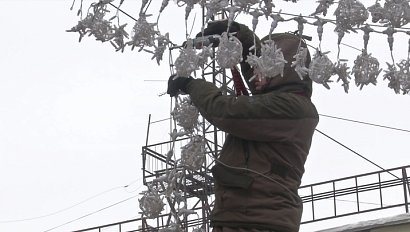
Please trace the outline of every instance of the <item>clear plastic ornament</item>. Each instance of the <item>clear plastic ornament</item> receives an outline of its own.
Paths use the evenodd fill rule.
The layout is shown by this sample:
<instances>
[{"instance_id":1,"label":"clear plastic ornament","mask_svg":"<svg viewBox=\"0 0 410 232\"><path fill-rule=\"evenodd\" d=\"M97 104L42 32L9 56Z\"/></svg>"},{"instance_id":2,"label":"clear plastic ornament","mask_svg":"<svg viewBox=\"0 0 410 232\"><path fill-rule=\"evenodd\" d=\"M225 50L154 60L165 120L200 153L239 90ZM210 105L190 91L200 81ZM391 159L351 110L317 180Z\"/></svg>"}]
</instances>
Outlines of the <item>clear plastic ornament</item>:
<instances>
[{"instance_id":1,"label":"clear plastic ornament","mask_svg":"<svg viewBox=\"0 0 410 232\"><path fill-rule=\"evenodd\" d=\"M187 77L191 75L191 73L198 69L199 58L197 54L196 49L193 48L192 41L191 44L187 44L187 46L181 50L179 55L174 64L175 66L176 73L178 77Z\"/></svg>"},{"instance_id":2,"label":"clear plastic ornament","mask_svg":"<svg viewBox=\"0 0 410 232\"><path fill-rule=\"evenodd\" d=\"M336 17L336 22L337 28L339 28L343 30L354 30L353 27L362 25L367 19L368 17L368 12L367 10L362 3L356 0L340 0L337 8L334 13Z\"/></svg>"},{"instance_id":3,"label":"clear plastic ornament","mask_svg":"<svg viewBox=\"0 0 410 232\"><path fill-rule=\"evenodd\" d=\"M182 127L184 131L190 132L193 133L197 128L199 124L198 118L199 116L199 111L192 103L190 98L189 97L185 97L176 103L174 109L171 113L172 117L176 121L178 126Z\"/></svg>"},{"instance_id":4,"label":"clear plastic ornament","mask_svg":"<svg viewBox=\"0 0 410 232\"><path fill-rule=\"evenodd\" d=\"M309 66L309 78L316 83L321 84L328 89L330 89L330 87L327 83L332 82L330 78L333 74L333 64L331 60L327 57L327 55L317 50L313 57L313 58Z\"/></svg>"},{"instance_id":5,"label":"clear plastic ornament","mask_svg":"<svg viewBox=\"0 0 410 232\"><path fill-rule=\"evenodd\" d=\"M299 47L298 53L293 56L294 60L292 62L291 67L293 67L301 80L303 80L306 75L308 74L309 70L310 69L306 67L306 63L307 59L308 49L303 47Z\"/></svg>"},{"instance_id":6,"label":"clear plastic ornament","mask_svg":"<svg viewBox=\"0 0 410 232\"><path fill-rule=\"evenodd\" d=\"M181 148L181 164L185 167L191 170L198 170L201 168L205 161L206 156L205 153L205 146L206 144L204 139L200 136L195 136L193 137L192 137L189 143L182 147Z\"/></svg>"},{"instance_id":7,"label":"clear plastic ornament","mask_svg":"<svg viewBox=\"0 0 410 232\"><path fill-rule=\"evenodd\" d=\"M224 32L221 36L219 45L218 49L216 53L216 60L218 64L221 68L232 68L239 63L242 59L242 52L243 50L242 45L238 38L234 36L228 36L228 33Z\"/></svg>"},{"instance_id":8,"label":"clear plastic ornament","mask_svg":"<svg viewBox=\"0 0 410 232\"><path fill-rule=\"evenodd\" d=\"M159 193L154 189L149 189L151 190L146 191L141 199L139 199L139 206L142 212L142 214L151 219L156 218L158 217L164 208L165 205Z\"/></svg>"},{"instance_id":9,"label":"clear plastic ornament","mask_svg":"<svg viewBox=\"0 0 410 232\"><path fill-rule=\"evenodd\" d=\"M354 74L356 86L360 87L360 91L365 85L371 84L369 83L376 85L377 81L377 77L381 71L383 69L379 69L379 63L377 59L373 57L365 51L363 51L356 59L354 62L354 66L353 66L351 74Z\"/></svg>"},{"instance_id":10,"label":"clear plastic ornament","mask_svg":"<svg viewBox=\"0 0 410 232\"><path fill-rule=\"evenodd\" d=\"M250 64L254 68L254 72L257 76L265 78L275 77L279 75L283 77L284 67L287 62L284 58L284 56L280 48L278 48L273 40L266 40L261 46L261 55L262 56L258 57L252 54L248 56L246 62Z\"/></svg>"},{"instance_id":11,"label":"clear plastic ornament","mask_svg":"<svg viewBox=\"0 0 410 232\"><path fill-rule=\"evenodd\" d=\"M132 50L136 47L140 47L139 51L141 51L144 47L145 46L151 47L155 45L155 36L160 33L159 32L155 30L154 25L155 27L156 23L148 23L146 19L147 16L145 14L141 14L139 18L135 24L132 31L132 36L131 40L127 44L131 46L132 46Z\"/></svg>"},{"instance_id":12,"label":"clear plastic ornament","mask_svg":"<svg viewBox=\"0 0 410 232\"><path fill-rule=\"evenodd\" d=\"M401 89L403 92L403 94L408 94L410 91L410 59L405 59L407 60L402 60L396 65L399 67L398 76L397 78L399 83L400 83Z\"/></svg>"},{"instance_id":13,"label":"clear plastic ornament","mask_svg":"<svg viewBox=\"0 0 410 232\"><path fill-rule=\"evenodd\" d=\"M408 1L400 0L386 0L384 5L383 18L386 19L387 23L386 24L390 25L390 26L398 28L410 22L410 17L409 13L410 11L410 7Z\"/></svg>"}]
</instances>

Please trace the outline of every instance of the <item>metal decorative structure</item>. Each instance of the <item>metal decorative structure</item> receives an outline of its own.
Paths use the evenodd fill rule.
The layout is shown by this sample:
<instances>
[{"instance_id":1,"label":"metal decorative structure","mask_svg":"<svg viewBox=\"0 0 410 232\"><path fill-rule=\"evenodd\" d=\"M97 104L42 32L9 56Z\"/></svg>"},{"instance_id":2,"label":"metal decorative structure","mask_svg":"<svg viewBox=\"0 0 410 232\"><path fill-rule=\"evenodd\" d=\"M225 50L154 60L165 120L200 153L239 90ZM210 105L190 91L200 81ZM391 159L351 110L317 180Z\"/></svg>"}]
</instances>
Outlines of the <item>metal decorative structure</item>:
<instances>
[{"instance_id":1,"label":"metal decorative structure","mask_svg":"<svg viewBox=\"0 0 410 232\"><path fill-rule=\"evenodd\" d=\"M139 201L141 217L148 229L143 231L174 232L186 231L205 232L210 230L208 221L213 202L213 182L210 170L221 149L225 134L198 116L198 111L192 107L188 98L177 97L174 103L174 109L171 113L172 119L170 141L160 144L161 150L152 149L158 146L145 146L142 151L144 180L147 190L141 193ZM298 34L302 39L305 26L312 25L317 27L318 37L322 40L323 27L325 23L333 23L339 36L338 45L340 45L345 33L363 31L364 48L355 61L351 73L345 61L339 59L333 63L319 47L309 67L304 67L307 51L300 47L291 65L302 79L308 73L314 82L321 84L330 89L331 77L336 76L342 81L346 93L349 88L349 74L353 75L356 85L362 89L365 85L377 83L377 78L381 71L378 60L368 53L367 46L371 33L385 34L391 51L393 47L395 33L409 33L399 28L410 22L410 4L404 0L386 0L383 8L376 0L376 5L367 8L357 0L340 0L334 13L335 19L322 18L319 14L325 16L333 1L325 0L318 1L319 6L311 16L301 15L283 18L284 13L273 11L274 5L272 1L238 0L176 0L177 5L185 8L185 19L189 18L193 8L198 5L203 9L203 29L209 20L225 18L231 21L239 14L249 14L252 19L249 24L255 32L260 15L272 20L270 34L274 31L277 25L289 21L296 21ZM177 76L188 76L198 70L202 71L201 77L216 84L224 94L234 95L233 80L226 74L226 69L233 68L242 60L242 52L239 40L233 35L225 33L219 36L219 48L212 48L212 44L202 44L202 50L198 50L194 40L187 38L184 46L178 46L170 40L168 33L163 34L157 27L157 22L149 22L151 15L147 13L151 0L143 0L139 14L132 29L130 38L125 29L126 25L115 22L124 0L99 0L91 5L84 19L81 5L79 12L81 19L69 32L79 32L81 41L85 35L94 36L98 41L111 43L116 51L124 51L127 46L140 52L147 52L153 54L152 58L160 65L165 51L169 50L171 67ZM262 47L261 57L250 54L245 61L255 68L257 74L268 78L282 74L285 61L281 52L272 41L268 40ZM388 86L398 93L410 93L409 58L396 63L389 64L384 79L390 81ZM366 23L370 14L372 21L386 27L384 31L378 31ZM169 6L169 0L163 0L159 15ZM109 18L109 7L116 9L117 13ZM174 62L173 57L176 52L180 53Z\"/></svg>"}]
</instances>

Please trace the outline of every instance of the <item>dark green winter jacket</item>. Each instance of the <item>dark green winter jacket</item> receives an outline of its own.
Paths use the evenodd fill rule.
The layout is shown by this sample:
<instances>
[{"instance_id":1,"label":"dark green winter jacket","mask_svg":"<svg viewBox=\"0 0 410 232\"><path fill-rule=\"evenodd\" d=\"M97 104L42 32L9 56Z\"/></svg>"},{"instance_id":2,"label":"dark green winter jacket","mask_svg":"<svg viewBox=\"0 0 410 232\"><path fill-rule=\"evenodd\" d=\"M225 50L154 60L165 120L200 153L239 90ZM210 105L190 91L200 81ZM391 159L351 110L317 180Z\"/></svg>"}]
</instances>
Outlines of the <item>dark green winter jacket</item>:
<instances>
[{"instance_id":1,"label":"dark green winter jacket","mask_svg":"<svg viewBox=\"0 0 410 232\"><path fill-rule=\"evenodd\" d=\"M292 59L296 52L300 41L298 37L287 34L281 34L274 39L281 48L288 63L285 67L284 77L274 78L265 93L249 96L225 96L214 84L198 79L191 80L187 86L186 91L204 118L217 127L228 134L213 171L215 182L215 204L211 214L211 225L238 228L254 228L284 232L298 232L302 213L302 204L297 193L304 170L304 165L308 155L314 130L318 122L318 114L310 99L311 93L311 80L307 77L302 81L291 66ZM242 43L247 44L242 35L251 34L248 28L241 25L241 30L238 34ZM242 62L242 72L247 80L251 74L252 70Z\"/></svg>"},{"instance_id":2,"label":"dark green winter jacket","mask_svg":"<svg viewBox=\"0 0 410 232\"><path fill-rule=\"evenodd\" d=\"M293 93L276 91L253 96L230 96L222 95L221 90L211 83L197 79L188 83L187 90L194 104L209 122L228 134L219 158L222 163L216 162L217 165L246 168L253 171L234 171L227 169L228 173L220 172L222 176L216 177L215 204L211 217L212 226L246 227L276 230L286 232L298 232L302 211L302 205L296 191L300 185L314 130L318 122L318 113L309 98ZM228 174L232 174L239 179L245 175L244 182L230 184L231 180Z\"/></svg>"}]
</instances>

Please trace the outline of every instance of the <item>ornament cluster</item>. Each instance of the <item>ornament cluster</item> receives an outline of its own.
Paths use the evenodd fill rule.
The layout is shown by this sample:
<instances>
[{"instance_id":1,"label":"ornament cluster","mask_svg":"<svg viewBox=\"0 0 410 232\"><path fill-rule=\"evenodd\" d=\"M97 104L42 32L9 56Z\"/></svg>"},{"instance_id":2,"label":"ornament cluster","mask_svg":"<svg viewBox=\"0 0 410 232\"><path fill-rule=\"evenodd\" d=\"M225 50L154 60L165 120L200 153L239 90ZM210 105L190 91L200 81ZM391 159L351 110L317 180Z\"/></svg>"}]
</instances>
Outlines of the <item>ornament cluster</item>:
<instances>
[{"instance_id":1,"label":"ornament cluster","mask_svg":"<svg viewBox=\"0 0 410 232\"><path fill-rule=\"evenodd\" d=\"M300 48L291 64L301 79L308 76L315 82L324 86L330 88L331 77L337 77L337 82L341 81L345 92L348 92L351 75L354 79L354 83L361 89L368 84L376 84L378 76L383 71L377 59L367 49L371 34L378 33L386 36L389 50L393 52L394 38L395 33L403 33L410 34L407 29L401 29L410 22L410 3L406 0L386 0L382 5L378 0L372 5L366 6L357 0L318 0L316 10L307 16L286 13L288 18L284 17L281 10L274 12L275 6L272 0L259 1L255 0L175 0L176 5L185 9L184 16L186 20L190 17L195 6L204 10L204 24L223 12L227 13L228 22L232 22L239 14L249 15L252 19L249 23L250 28L255 32L261 16L271 21L270 35L274 32L278 24L293 21L297 23L297 34L302 38L305 27L309 25L317 27L318 41L322 41L324 26L334 23L334 30L338 36L337 46L340 46L345 35L350 32L363 34L363 46L362 51L353 62L353 67L347 67L347 60L330 61L319 45L311 63L308 68L304 62L307 52L306 48ZM169 0L163 0L159 9L155 9L153 14L147 13L152 0L142 0L138 18L134 18L135 23L128 33L126 29L127 24L120 24L119 15L124 0L98 0L90 5L85 15L83 15L83 0L81 4L78 14L81 18L78 24L66 31L79 33L79 42L86 36L93 36L98 41L110 43L116 51L124 51L126 47L152 54L152 58L160 65L165 51L177 44L170 42L169 32L163 33L158 28L159 16L169 7ZM242 61L242 49L241 44L234 35L227 33L216 36L220 43L215 57L213 57L212 42L202 46L200 52L190 38L186 38L186 43L181 48L179 56L175 61L176 76L188 76L205 66L209 59L215 59L221 68L232 68ZM249 54L245 61L255 68L255 76L266 77L283 76L283 68L286 62L281 52L272 41L266 41L261 47L261 55ZM402 59L397 64L394 60L387 65L383 79L389 82L388 86L396 92L405 94L409 93L409 74L405 70L410 59ZM336 7L332 17L328 15L332 6ZM158 16L157 21L153 21L155 11ZM74 0L72 9L77 1Z\"/></svg>"},{"instance_id":2,"label":"ornament cluster","mask_svg":"<svg viewBox=\"0 0 410 232\"><path fill-rule=\"evenodd\" d=\"M154 219L160 217L162 212L167 205L171 206L172 220L163 228L158 231L164 232L183 232L182 221L186 220L188 216L198 214L194 209L189 209L187 199L185 188L187 174L198 172L205 168L206 154L206 142L204 137L200 135L199 122L199 113L197 108L193 106L189 97L181 98L179 95L176 99L174 108L171 113L175 125L173 130L170 134L172 145L166 156L166 165L165 172L160 174L151 182L147 184L148 190L141 193L142 197L138 200L142 216L149 219ZM180 138L188 142L179 148L175 146ZM193 230L201 232L204 228L198 227ZM168 202L165 205L164 201Z\"/></svg>"}]
</instances>

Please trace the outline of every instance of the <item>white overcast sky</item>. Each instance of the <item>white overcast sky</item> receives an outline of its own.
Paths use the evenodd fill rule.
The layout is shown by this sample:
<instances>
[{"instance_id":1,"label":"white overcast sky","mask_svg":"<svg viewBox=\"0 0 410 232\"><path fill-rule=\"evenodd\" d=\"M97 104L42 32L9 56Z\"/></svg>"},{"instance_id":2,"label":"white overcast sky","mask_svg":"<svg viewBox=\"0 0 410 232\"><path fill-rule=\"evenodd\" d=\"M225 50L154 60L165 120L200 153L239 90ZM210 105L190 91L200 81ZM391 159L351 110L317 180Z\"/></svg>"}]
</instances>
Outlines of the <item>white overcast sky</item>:
<instances>
[{"instance_id":1,"label":"white overcast sky","mask_svg":"<svg viewBox=\"0 0 410 232\"><path fill-rule=\"evenodd\" d=\"M67 231L132 219L139 217L137 197L102 211L80 219L76 219L136 195L142 190L140 148L145 144L148 115L155 121L169 116L169 96L157 96L166 90L166 82L146 80L167 80L169 69L167 57L159 67L150 55L128 49L123 53L116 53L111 45L98 42L88 36L79 44L77 33L68 33L64 31L76 25L79 19L76 15L80 0L70 12L71 0L0 0L0 110L0 231ZM346 95L339 83L332 83L330 91L320 85L314 84L313 100L321 114L335 116L410 130L410 96L396 95L380 74L377 86L365 86L361 92L352 81L350 93ZM385 168L409 165L408 150L409 133L374 127L322 117L317 128ZM317 133L314 137L302 184L308 184L373 171L378 169L325 137ZM168 30L174 43L182 43L185 31L183 8L177 8L172 1L160 21L160 29L164 33ZM368 51L378 58L382 67L391 60L386 37L375 35L370 39ZM283 12L308 15L315 10L310 1L301 1L297 4L278 1L277 6L284 8ZM331 52L330 57L335 62L337 49L333 26L329 26L323 37L322 50ZM395 61L407 58L408 36L397 34L394 49ZM168 123L152 125L150 142L168 141ZM362 49L362 33L346 35L343 42ZM349 59L350 68L359 51L343 46L339 57ZM139 1L125 0L124 10L138 18ZM293 21L278 27L278 31L295 31L297 26ZM269 29L266 22L262 21L258 30L259 35L266 35ZM154 0L149 12L157 14L161 0ZM306 26L306 33L316 38L316 28ZM128 22L129 32L133 23L122 14L121 19ZM374 4L372 0L362 2L367 6ZM313 46L318 46L317 39L309 43ZM91 1L84 1L85 10ZM197 14L197 23L201 22Z\"/></svg>"}]
</instances>

